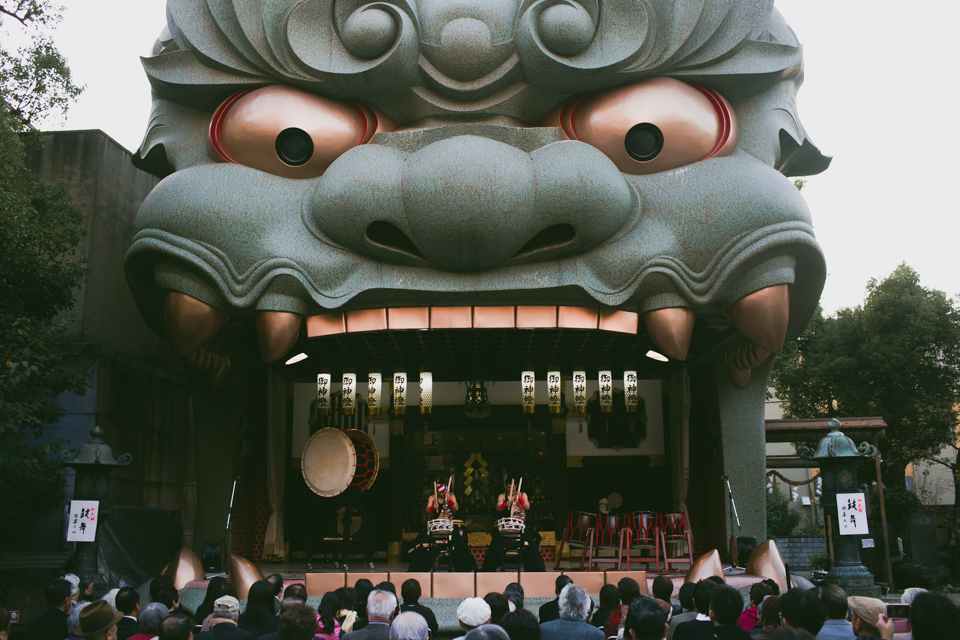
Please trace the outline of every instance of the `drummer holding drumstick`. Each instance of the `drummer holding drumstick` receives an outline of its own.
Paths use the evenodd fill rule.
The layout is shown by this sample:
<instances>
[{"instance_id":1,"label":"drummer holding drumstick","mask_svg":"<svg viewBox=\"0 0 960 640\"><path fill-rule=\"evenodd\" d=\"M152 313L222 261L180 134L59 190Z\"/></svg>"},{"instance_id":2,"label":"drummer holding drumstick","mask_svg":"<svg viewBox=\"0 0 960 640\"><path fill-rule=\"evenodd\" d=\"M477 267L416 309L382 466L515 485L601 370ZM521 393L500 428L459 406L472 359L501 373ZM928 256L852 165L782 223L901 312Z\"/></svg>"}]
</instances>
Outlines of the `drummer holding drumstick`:
<instances>
[{"instance_id":1,"label":"drummer holding drumstick","mask_svg":"<svg viewBox=\"0 0 960 640\"><path fill-rule=\"evenodd\" d=\"M426 510L430 516L438 518L451 519L453 515L459 508L455 495L447 490L447 486L441 483L436 483L436 493L428 498ZM439 514L438 511L438 502L439 504Z\"/></svg>"},{"instance_id":2,"label":"drummer holding drumstick","mask_svg":"<svg viewBox=\"0 0 960 640\"><path fill-rule=\"evenodd\" d=\"M525 522L525 516L531 505L529 498L526 493L522 491L522 477L518 483L511 481L504 492L497 497L497 512L509 512L509 517L521 523ZM539 546L539 534L524 528L521 538L525 544L523 555L523 563L526 571L544 571L545 569ZM481 571L495 571L499 568L502 542L502 536L499 528L491 532L492 539L484 559Z\"/></svg>"},{"instance_id":3,"label":"drummer holding drumstick","mask_svg":"<svg viewBox=\"0 0 960 640\"><path fill-rule=\"evenodd\" d=\"M526 512L530 507L530 503L527 494L519 490L522 485L522 478L519 486L516 486L512 480L510 484L508 492L502 493L498 496L497 503L497 510L501 512L509 510L510 517L524 522Z\"/></svg>"}]
</instances>

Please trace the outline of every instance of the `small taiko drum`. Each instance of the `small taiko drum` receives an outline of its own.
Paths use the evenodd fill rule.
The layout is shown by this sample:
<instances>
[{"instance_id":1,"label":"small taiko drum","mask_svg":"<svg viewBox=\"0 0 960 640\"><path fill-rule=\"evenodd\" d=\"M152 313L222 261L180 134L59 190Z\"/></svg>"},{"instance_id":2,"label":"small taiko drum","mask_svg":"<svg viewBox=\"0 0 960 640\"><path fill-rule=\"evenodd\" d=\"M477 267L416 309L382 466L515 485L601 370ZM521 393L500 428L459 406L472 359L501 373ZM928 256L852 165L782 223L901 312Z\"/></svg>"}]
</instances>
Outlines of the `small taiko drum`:
<instances>
[{"instance_id":1,"label":"small taiko drum","mask_svg":"<svg viewBox=\"0 0 960 640\"><path fill-rule=\"evenodd\" d=\"M642 544L656 544L657 520L657 515L649 511L635 511L627 516L627 524L631 530L631 544L635 545Z\"/></svg>"},{"instance_id":2,"label":"small taiko drum","mask_svg":"<svg viewBox=\"0 0 960 640\"><path fill-rule=\"evenodd\" d=\"M662 524L664 534L667 539L683 539L686 533L687 527L685 516L683 512L663 513Z\"/></svg>"},{"instance_id":3,"label":"small taiko drum","mask_svg":"<svg viewBox=\"0 0 960 640\"><path fill-rule=\"evenodd\" d=\"M565 539L570 542L586 544L588 531L595 526L596 518L595 514L579 511L568 511L567 524L565 534Z\"/></svg>"},{"instance_id":4,"label":"small taiko drum","mask_svg":"<svg viewBox=\"0 0 960 640\"><path fill-rule=\"evenodd\" d=\"M454 531L454 521L447 519L435 519L427 522L427 531L429 536L433 538L446 538L452 535Z\"/></svg>"},{"instance_id":5,"label":"small taiko drum","mask_svg":"<svg viewBox=\"0 0 960 640\"><path fill-rule=\"evenodd\" d=\"M316 494L323 497L335 497L353 486L365 491L372 486L377 476L379 467L379 455L375 444L369 435L359 430L342 430L334 428L325 428L318 431L309 439L304 448L301 461L303 477L308 487Z\"/></svg>"},{"instance_id":6,"label":"small taiko drum","mask_svg":"<svg viewBox=\"0 0 960 640\"><path fill-rule=\"evenodd\" d=\"M516 518L503 518L498 520L497 527L501 535L516 537L521 536L525 529L525 522Z\"/></svg>"},{"instance_id":7,"label":"small taiko drum","mask_svg":"<svg viewBox=\"0 0 960 640\"><path fill-rule=\"evenodd\" d=\"M617 514L605 513L598 514L595 531L595 544L605 546L609 546L618 544L621 529L623 525L622 517Z\"/></svg>"}]
</instances>

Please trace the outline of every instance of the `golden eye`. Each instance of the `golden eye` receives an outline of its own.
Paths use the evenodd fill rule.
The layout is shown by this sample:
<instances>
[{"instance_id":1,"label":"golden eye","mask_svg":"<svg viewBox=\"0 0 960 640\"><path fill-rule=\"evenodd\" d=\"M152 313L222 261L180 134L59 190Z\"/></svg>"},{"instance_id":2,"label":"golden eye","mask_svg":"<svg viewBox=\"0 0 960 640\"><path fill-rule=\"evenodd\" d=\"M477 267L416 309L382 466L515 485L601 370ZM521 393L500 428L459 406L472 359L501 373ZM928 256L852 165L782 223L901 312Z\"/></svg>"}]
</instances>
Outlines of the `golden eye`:
<instances>
[{"instance_id":1,"label":"golden eye","mask_svg":"<svg viewBox=\"0 0 960 640\"><path fill-rule=\"evenodd\" d=\"M676 168L713 157L728 155L736 148L737 132L735 115L729 103L712 89L669 78L653 78L599 93L577 96L552 111L543 121L544 125L561 127L568 138L581 141L596 147L607 155L623 173L640 175L649 174Z\"/></svg>"},{"instance_id":2,"label":"golden eye","mask_svg":"<svg viewBox=\"0 0 960 640\"><path fill-rule=\"evenodd\" d=\"M389 131L395 128L394 123L375 108L350 101L330 99L280 85L235 93L222 103L211 119L209 134L211 156L216 159L240 164L282 177L302 179L320 176L339 156L351 148L368 142L377 131Z\"/></svg>"}]
</instances>

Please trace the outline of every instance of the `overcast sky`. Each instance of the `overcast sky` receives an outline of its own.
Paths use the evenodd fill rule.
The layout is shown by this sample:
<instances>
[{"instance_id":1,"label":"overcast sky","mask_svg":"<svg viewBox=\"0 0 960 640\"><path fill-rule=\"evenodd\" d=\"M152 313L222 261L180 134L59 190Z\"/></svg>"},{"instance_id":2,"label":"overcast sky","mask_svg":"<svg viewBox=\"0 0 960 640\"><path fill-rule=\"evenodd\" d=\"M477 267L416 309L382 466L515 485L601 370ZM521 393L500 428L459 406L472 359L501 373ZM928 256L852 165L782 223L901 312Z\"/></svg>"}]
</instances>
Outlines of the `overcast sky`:
<instances>
[{"instance_id":1,"label":"overcast sky","mask_svg":"<svg viewBox=\"0 0 960 640\"><path fill-rule=\"evenodd\" d=\"M919 271L923 285L946 291L951 296L960 293L957 240L960 233L956 180L958 138L955 70L950 62L958 60L954 34L960 12L960 3L940 0L918 3L842 0L778 0L776 4L805 46L806 80L798 99L801 119L809 135L825 154L835 156L829 171L809 179L803 192L812 211L817 237L826 255L829 273L821 303L827 313L862 302L867 280L886 277L902 261ZM77 82L88 86L65 120L47 123L47 129L102 129L130 151L138 148L149 113L149 88L138 58L148 54L164 23L165 0L60 0L67 8L63 22L53 34L57 45L68 58Z\"/></svg>"}]
</instances>

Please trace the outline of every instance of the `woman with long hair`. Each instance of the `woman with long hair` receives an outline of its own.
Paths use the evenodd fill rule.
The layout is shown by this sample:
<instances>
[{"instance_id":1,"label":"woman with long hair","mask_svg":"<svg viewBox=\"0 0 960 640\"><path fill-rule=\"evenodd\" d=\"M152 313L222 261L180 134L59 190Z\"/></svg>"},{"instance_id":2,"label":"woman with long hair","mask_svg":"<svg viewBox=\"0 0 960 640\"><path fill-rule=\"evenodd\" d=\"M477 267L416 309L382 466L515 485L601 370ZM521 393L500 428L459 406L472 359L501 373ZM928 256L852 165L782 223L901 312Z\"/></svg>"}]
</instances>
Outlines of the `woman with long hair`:
<instances>
[{"instance_id":1,"label":"woman with long hair","mask_svg":"<svg viewBox=\"0 0 960 640\"><path fill-rule=\"evenodd\" d=\"M320 605L318 607L319 620L318 621L319 629L315 637L324 640L339 640L340 634L340 627L337 617L341 607L341 601L334 592L327 592L322 598Z\"/></svg>"},{"instance_id":2,"label":"woman with long hair","mask_svg":"<svg viewBox=\"0 0 960 640\"><path fill-rule=\"evenodd\" d=\"M354 590L355 590L357 619L353 627L354 631L362 629L367 626L368 622L367 609L367 600L369 595L373 590L373 583L367 579L360 579L355 583Z\"/></svg>"},{"instance_id":3,"label":"woman with long hair","mask_svg":"<svg viewBox=\"0 0 960 640\"><path fill-rule=\"evenodd\" d=\"M198 623L202 623L211 613L212 615L215 600L226 594L226 587L230 585L225 577L214 577L209 581L204 600L199 606L196 611L196 619Z\"/></svg>"},{"instance_id":4,"label":"woman with long hair","mask_svg":"<svg viewBox=\"0 0 960 640\"><path fill-rule=\"evenodd\" d=\"M274 585L266 580L256 581L250 588L245 611L240 615L238 626L252 634L254 640L260 637L274 632L278 630L279 619L275 614Z\"/></svg>"},{"instance_id":5,"label":"woman with long hair","mask_svg":"<svg viewBox=\"0 0 960 640\"><path fill-rule=\"evenodd\" d=\"M342 587L335 590L334 593L339 599L341 608L337 615L338 622L344 634L349 633L353 630L355 622L358 616L355 607L355 590L351 587Z\"/></svg>"}]
</instances>

